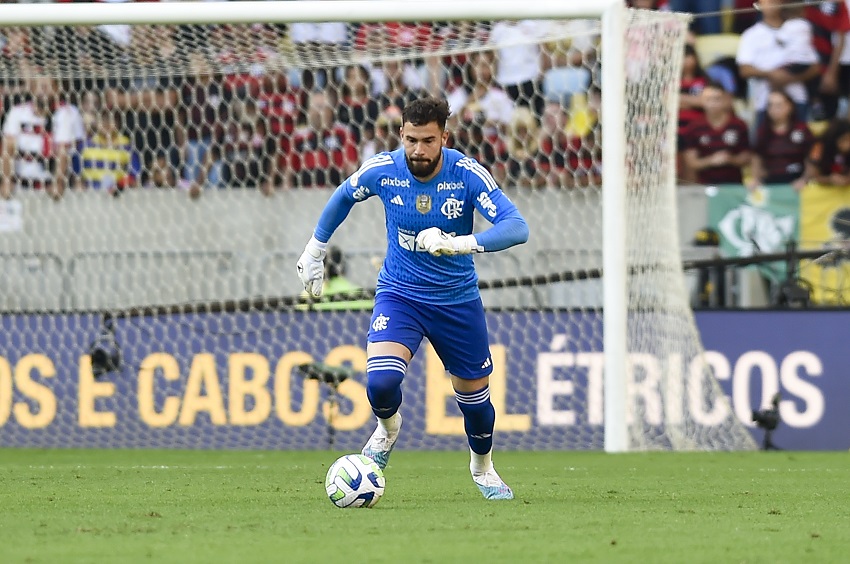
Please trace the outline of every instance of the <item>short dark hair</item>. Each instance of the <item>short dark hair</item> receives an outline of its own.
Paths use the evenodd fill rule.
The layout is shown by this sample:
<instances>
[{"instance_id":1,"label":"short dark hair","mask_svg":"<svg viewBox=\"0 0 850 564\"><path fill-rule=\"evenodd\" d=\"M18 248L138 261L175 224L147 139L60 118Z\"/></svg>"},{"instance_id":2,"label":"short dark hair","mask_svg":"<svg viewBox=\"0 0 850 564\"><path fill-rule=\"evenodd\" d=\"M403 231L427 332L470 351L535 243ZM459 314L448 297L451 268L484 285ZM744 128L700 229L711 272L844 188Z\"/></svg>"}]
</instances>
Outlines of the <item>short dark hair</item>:
<instances>
[{"instance_id":1,"label":"short dark hair","mask_svg":"<svg viewBox=\"0 0 850 564\"><path fill-rule=\"evenodd\" d=\"M410 123L417 126L425 125L435 121L441 130L445 130L446 124L449 114L449 104L444 100L433 97L424 97L416 100L404 107L402 114L402 123Z\"/></svg>"}]
</instances>

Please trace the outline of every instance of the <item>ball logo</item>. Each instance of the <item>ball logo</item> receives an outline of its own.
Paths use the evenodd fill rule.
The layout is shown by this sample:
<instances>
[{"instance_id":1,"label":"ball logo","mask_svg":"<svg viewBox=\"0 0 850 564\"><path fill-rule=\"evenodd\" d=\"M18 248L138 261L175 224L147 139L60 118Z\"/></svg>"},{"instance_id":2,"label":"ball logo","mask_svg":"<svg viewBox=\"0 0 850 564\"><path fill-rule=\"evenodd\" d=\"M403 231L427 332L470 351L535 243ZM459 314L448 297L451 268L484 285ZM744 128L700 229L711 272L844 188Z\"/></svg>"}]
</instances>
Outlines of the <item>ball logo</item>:
<instances>
[{"instance_id":1,"label":"ball logo","mask_svg":"<svg viewBox=\"0 0 850 564\"><path fill-rule=\"evenodd\" d=\"M739 137L738 136L738 132L734 130L726 130L723 134L722 138L724 143L728 145L735 145L738 141Z\"/></svg>"},{"instance_id":2,"label":"ball logo","mask_svg":"<svg viewBox=\"0 0 850 564\"><path fill-rule=\"evenodd\" d=\"M799 130L794 130L791 134L790 138L793 143L798 144L803 143L805 139L805 135L803 131Z\"/></svg>"},{"instance_id":3,"label":"ball logo","mask_svg":"<svg viewBox=\"0 0 850 564\"><path fill-rule=\"evenodd\" d=\"M410 179L402 179L385 177L381 179L380 186L388 186L410 188Z\"/></svg>"},{"instance_id":4,"label":"ball logo","mask_svg":"<svg viewBox=\"0 0 850 564\"><path fill-rule=\"evenodd\" d=\"M463 213L463 209L464 201L453 198L449 198L441 205L440 211L449 219L456 219L461 217Z\"/></svg>"},{"instance_id":5,"label":"ball logo","mask_svg":"<svg viewBox=\"0 0 850 564\"><path fill-rule=\"evenodd\" d=\"M461 180L457 182L441 182L437 184L437 191L450 190L464 190L464 184Z\"/></svg>"}]
</instances>

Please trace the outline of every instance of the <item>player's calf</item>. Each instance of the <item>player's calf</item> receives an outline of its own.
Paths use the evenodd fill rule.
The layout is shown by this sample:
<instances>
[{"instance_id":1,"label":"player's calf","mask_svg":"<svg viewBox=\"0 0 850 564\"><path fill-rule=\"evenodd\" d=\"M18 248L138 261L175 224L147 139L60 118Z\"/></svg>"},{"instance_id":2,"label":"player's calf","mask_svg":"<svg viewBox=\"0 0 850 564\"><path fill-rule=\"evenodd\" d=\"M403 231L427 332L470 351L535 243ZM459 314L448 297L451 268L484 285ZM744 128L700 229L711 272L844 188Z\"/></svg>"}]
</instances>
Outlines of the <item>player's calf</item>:
<instances>
[{"instance_id":1,"label":"player's calf","mask_svg":"<svg viewBox=\"0 0 850 564\"><path fill-rule=\"evenodd\" d=\"M407 364L403 359L392 356L376 356L369 359L367 363L367 396L378 421L376 429L362 450L362 454L374 460L381 469L385 468L392 450L397 440L402 421L401 415L397 412L402 400L401 384L406 370Z\"/></svg>"},{"instance_id":2,"label":"player's calf","mask_svg":"<svg viewBox=\"0 0 850 564\"><path fill-rule=\"evenodd\" d=\"M464 423L470 449L470 470L474 481L485 498L493 500L500 499L513 499L513 493L496 472L492 463L492 450L493 440L492 436L495 422L495 411L490 400L489 385L472 392L462 392L456 390L455 394L458 405L464 417Z\"/></svg>"}]
</instances>

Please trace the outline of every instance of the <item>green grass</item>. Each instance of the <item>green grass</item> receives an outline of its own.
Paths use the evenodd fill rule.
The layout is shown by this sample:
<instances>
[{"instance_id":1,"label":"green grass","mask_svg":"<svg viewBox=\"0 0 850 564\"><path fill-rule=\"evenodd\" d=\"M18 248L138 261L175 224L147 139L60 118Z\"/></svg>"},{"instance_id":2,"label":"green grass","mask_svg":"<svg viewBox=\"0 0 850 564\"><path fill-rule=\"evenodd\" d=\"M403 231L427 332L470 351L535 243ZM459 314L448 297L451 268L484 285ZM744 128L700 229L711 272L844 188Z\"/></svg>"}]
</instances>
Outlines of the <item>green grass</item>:
<instances>
[{"instance_id":1,"label":"green grass","mask_svg":"<svg viewBox=\"0 0 850 564\"><path fill-rule=\"evenodd\" d=\"M497 453L497 467L518 497L510 502L485 502L471 482L465 453L396 452L387 471L387 492L374 509L335 509L322 490L325 472L335 453L49 450L0 450L0 562L54 563L73 562L388 562L699 562L846 562L850 556L850 453L716 453L607 455L600 453Z\"/></svg>"}]
</instances>

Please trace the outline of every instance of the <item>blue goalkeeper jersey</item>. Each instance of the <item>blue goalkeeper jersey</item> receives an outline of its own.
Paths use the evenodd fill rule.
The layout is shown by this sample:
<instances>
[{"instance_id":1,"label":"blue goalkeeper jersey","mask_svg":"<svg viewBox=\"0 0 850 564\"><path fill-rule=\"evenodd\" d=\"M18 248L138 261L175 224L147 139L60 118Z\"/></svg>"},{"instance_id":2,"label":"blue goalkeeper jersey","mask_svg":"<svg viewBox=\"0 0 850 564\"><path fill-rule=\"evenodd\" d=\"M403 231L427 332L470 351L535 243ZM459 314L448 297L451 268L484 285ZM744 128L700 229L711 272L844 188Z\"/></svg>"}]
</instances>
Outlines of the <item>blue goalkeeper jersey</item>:
<instances>
[{"instance_id":1,"label":"blue goalkeeper jersey","mask_svg":"<svg viewBox=\"0 0 850 564\"><path fill-rule=\"evenodd\" d=\"M380 198L385 208L388 247L386 257L378 277L377 292L393 292L420 302L436 304L456 304L479 298L478 281L472 255L433 256L417 246L415 240L418 232L434 226L454 236L472 234L474 209L478 209L481 215L497 226L503 221L503 229L491 228L492 233L476 233L476 239L485 252L498 250L526 241L529 229L516 207L502 192L489 172L475 160L453 149L443 148L443 164L437 176L425 184L419 181L408 170L403 147L392 152L378 154L364 162L358 171L341 184L323 213L315 234L319 240L326 241L345 217L352 204L376 196Z\"/></svg>"}]
</instances>

